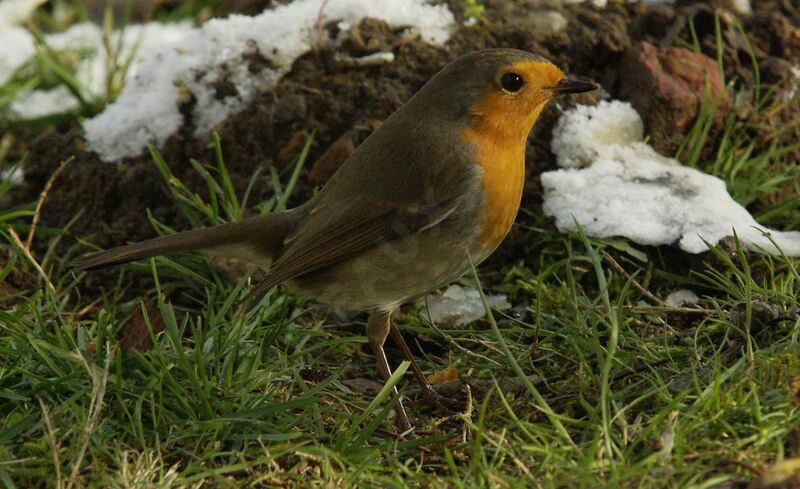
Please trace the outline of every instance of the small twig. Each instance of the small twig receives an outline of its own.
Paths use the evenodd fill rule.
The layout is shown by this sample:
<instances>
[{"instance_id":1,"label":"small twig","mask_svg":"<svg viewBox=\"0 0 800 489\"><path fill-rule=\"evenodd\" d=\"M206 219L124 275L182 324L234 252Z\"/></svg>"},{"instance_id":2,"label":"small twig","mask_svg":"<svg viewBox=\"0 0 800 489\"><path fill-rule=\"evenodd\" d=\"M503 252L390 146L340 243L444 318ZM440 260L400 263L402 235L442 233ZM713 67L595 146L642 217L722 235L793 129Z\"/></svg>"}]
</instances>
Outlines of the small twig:
<instances>
[{"instance_id":1,"label":"small twig","mask_svg":"<svg viewBox=\"0 0 800 489\"><path fill-rule=\"evenodd\" d=\"M25 245L28 252L30 251L36 228L40 220L42 207L49 192L55 181L69 163L70 163L76 158L71 155L68 159L62 160L58 168L55 170L46 183L40 195L36 206L35 211Z\"/></svg>"},{"instance_id":2,"label":"small twig","mask_svg":"<svg viewBox=\"0 0 800 489\"><path fill-rule=\"evenodd\" d=\"M473 391L479 396L483 396L487 392L495 387L495 379L480 379L467 381L458 379L432 385L433 388L440 396L452 398L461 393L466 386L470 387L469 395L471 399ZM511 393L519 395L526 392L526 387L523 381L517 377L510 377L499 380L497 384L505 394ZM535 385L541 385L546 381L541 377L537 375L529 375L528 380ZM412 387L406 390L406 396L410 398L416 397L420 392L418 387Z\"/></svg>"},{"instance_id":3,"label":"small twig","mask_svg":"<svg viewBox=\"0 0 800 489\"><path fill-rule=\"evenodd\" d=\"M459 416L464 420L461 439L461 443L467 443L467 441L471 436L471 423L468 421L472 419L473 411L473 397L471 388L469 384L464 384L464 390L466 401L465 406L462 412Z\"/></svg>"},{"instance_id":4,"label":"small twig","mask_svg":"<svg viewBox=\"0 0 800 489\"><path fill-rule=\"evenodd\" d=\"M717 310L700 308L679 307L659 306L625 306L624 309L631 313L638 314L657 314L661 313L690 314L704 314L708 315L717 312Z\"/></svg>"},{"instance_id":5,"label":"small twig","mask_svg":"<svg viewBox=\"0 0 800 489\"><path fill-rule=\"evenodd\" d=\"M498 379L458 379L432 384L432 388L441 396L447 398L455 398L468 390L469 402L472 402L473 393L482 398L489 391L497 386L506 394L512 394L519 395L525 393L527 388L524 381L517 376ZM383 384L372 379L362 378L355 378L342 381L347 387L357 392L378 392ZM422 395L418 386L412 386L405 390L403 396L409 399L416 399ZM529 375L526 379L535 385L544 385L555 378L545 379L537 375Z\"/></svg>"},{"instance_id":6,"label":"small twig","mask_svg":"<svg viewBox=\"0 0 800 489\"><path fill-rule=\"evenodd\" d=\"M54 431L49 417L49 413L47 407L41 398L37 398L41 408L44 422L53 460L55 470L56 488L61 489L63 485L60 460L58 453L58 446L55 437Z\"/></svg>"},{"instance_id":7,"label":"small twig","mask_svg":"<svg viewBox=\"0 0 800 489\"><path fill-rule=\"evenodd\" d=\"M709 315L717 312L717 310L700 308L681 307L659 306L622 306L623 310L629 313L636 314L700 314ZM605 313L606 309L604 306L597 306L593 309L598 313Z\"/></svg>"},{"instance_id":8,"label":"small twig","mask_svg":"<svg viewBox=\"0 0 800 489\"><path fill-rule=\"evenodd\" d=\"M329 1L330 0L323 0L317 13L317 16L315 24L316 30L317 35L320 42L324 40L324 27L322 23L324 10Z\"/></svg>"},{"instance_id":9,"label":"small twig","mask_svg":"<svg viewBox=\"0 0 800 489\"><path fill-rule=\"evenodd\" d=\"M764 476L765 471L759 468L754 465L747 462L733 459L727 459L725 463L743 468L747 470L760 477Z\"/></svg>"},{"instance_id":10,"label":"small twig","mask_svg":"<svg viewBox=\"0 0 800 489\"><path fill-rule=\"evenodd\" d=\"M289 86L305 92L310 93L314 95L321 95L322 91L319 89L298 83L287 80L284 84L285 86Z\"/></svg>"},{"instance_id":11,"label":"small twig","mask_svg":"<svg viewBox=\"0 0 800 489\"><path fill-rule=\"evenodd\" d=\"M634 287L638 290L650 300L656 304L663 305L663 301L654 295L637 281L629 274L625 270L611 255L604 251L601 251L601 254L606 261L616 270L632 283Z\"/></svg>"},{"instance_id":12,"label":"small twig","mask_svg":"<svg viewBox=\"0 0 800 489\"><path fill-rule=\"evenodd\" d=\"M500 362L488 356L480 354L462 346L452 337L448 334L446 334L437 326L433 320L428 317L429 321L427 322L428 326L450 345L466 355L481 359L482 360L487 361L495 365L500 365ZM478 340L472 340L484 345L486 345L496 353L499 351L494 346Z\"/></svg>"},{"instance_id":13,"label":"small twig","mask_svg":"<svg viewBox=\"0 0 800 489\"><path fill-rule=\"evenodd\" d=\"M75 317L78 319L82 318L84 316L90 312L101 302L101 301L100 297L75 313Z\"/></svg>"},{"instance_id":14,"label":"small twig","mask_svg":"<svg viewBox=\"0 0 800 489\"><path fill-rule=\"evenodd\" d=\"M18 235L11 226L8 226L8 231L12 239L19 248L23 254L34 267L40 275L46 282L47 285L51 292L55 293L56 289L50 280L47 274L41 266L32 255L29 249L25 247Z\"/></svg>"},{"instance_id":15,"label":"small twig","mask_svg":"<svg viewBox=\"0 0 800 489\"><path fill-rule=\"evenodd\" d=\"M352 67L365 67L380 66L386 64L391 64L395 59L394 53L384 51L370 54L365 56L357 57L352 57L348 55L342 55L338 53L334 56L335 61L345 66Z\"/></svg>"}]
</instances>

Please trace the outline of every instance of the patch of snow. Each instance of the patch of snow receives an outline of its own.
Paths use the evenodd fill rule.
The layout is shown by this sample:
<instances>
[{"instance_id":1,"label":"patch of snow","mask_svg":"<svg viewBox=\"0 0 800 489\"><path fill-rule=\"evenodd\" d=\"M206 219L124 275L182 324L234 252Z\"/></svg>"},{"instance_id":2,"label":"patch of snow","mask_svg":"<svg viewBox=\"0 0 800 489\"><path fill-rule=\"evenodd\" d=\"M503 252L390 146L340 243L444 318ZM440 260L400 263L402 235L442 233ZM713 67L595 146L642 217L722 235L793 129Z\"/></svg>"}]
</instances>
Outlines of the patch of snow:
<instances>
[{"instance_id":1,"label":"patch of snow","mask_svg":"<svg viewBox=\"0 0 800 489\"><path fill-rule=\"evenodd\" d=\"M444 323L450 325L463 326L486 316L486 312L478 288L464 288L456 284L452 284L442 294L430 294L427 298L428 311L432 320L437 324ZM490 307L501 310L507 309L511 307L505 295L492 295L487 297L487 301Z\"/></svg>"},{"instance_id":2,"label":"patch of snow","mask_svg":"<svg viewBox=\"0 0 800 489\"><path fill-rule=\"evenodd\" d=\"M463 26L469 28L476 26L478 23L478 18L476 17L469 17L463 22Z\"/></svg>"},{"instance_id":3,"label":"patch of snow","mask_svg":"<svg viewBox=\"0 0 800 489\"><path fill-rule=\"evenodd\" d=\"M73 95L66 86L60 85L52 89L44 90L35 90L20 96L10 104L10 110L15 117L22 119L33 119L43 117L54 114L62 113L79 108L79 102Z\"/></svg>"},{"instance_id":4,"label":"patch of snow","mask_svg":"<svg viewBox=\"0 0 800 489\"><path fill-rule=\"evenodd\" d=\"M148 144L159 146L184 123L179 107L182 97L192 96L195 100L191 123L197 135L202 137L223 120L243 109L256 93L270 89L290 68L295 59L308 51L320 41L315 28L323 0L297 0L252 17L233 15L225 19L213 19L176 40L164 40L136 66L135 75L129 77L117 100L100 114L84 123L87 143L104 161L115 161L141 153ZM340 27L355 24L365 17L379 18L396 27L409 26L430 43L443 44L449 37L454 17L446 5L433 5L423 0L330 0L322 10L321 22L340 21ZM222 81L235 88L235 94L219 97L215 87Z\"/></svg>"},{"instance_id":5,"label":"patch of snow","mask_svg":"<svg viewBox=\"0 0 800 489\"><path fill-rule=\"evenodd\" d=\"M0 65L0 85L5 83L14 73L24 63L33 56L35 52L33 36L25 28L15 26L0 28Z\"/></svg>"},{"instance_id":6,"label":"patch of snow","mask_svg":"<svg viewBox=\"0 0 800 489\"><path fill-rule=\"evenodd\" d=\"M64 32L45 35L45 43L53 50L59 52L71 51L76 53L75 78L85 90L85 96L92 98L102 97L107 89L106 85L108 57L103 45L103 32L98 25L86 22L74 25ZM135 53L127 74L128 78L135 76L141 60L151 55L165 43L184 38L193 29L189 23L162 24L151 23L140 25L130 25L123 31L114 32L111 41L112 45L120 47L118 56L119 62L123 62ZM64 85L48 90L35 90L22 95L11 104L11 112L16 118L29 119L69 111L79 107L79 102ZM35 45L33 36L21 27L11 27L0 31L0 81L5 81L26 61L35 54Z\"/></svg>"},{"instance_id":7,"label":"patch of snow","mask_svg":"<svg viewBox=\"0 0 800 489\"><path fill-rule=\"evenodd\" d=\"M11 185L16 186L22 183L24 178L24 170L20 167L16 167L1 171L0 172L0 182L9 182Z\"/></svg>"},{"instance_id":8,"label":"patch of snow","mask_svg":"<svg viewBox=\"0 0 800 489\"><path fill-rule=\"evenodd\" d=\"M0 3L0 29L20 24L28 20L36 9L48 0L2 0Z\"/></svg>"},{"instance_id":9,"label":"patch of snow","mask_svg":"<svg viewBox=\"0 0 800 489\"><path fill-rule=\"evenodd\" d=\"M561 117L557 126L557 132L552 139L551 148L558 158L558 165L563 168L576 168L587 166L610 147L623 146L630 146L644 152L648 146L643 141L644 127L639 115L629 104L618 102L611 103L601 102L602 109L588 106L579 106Z\"/></svg>"},{"instance_id":10,"label":"patch of snow","mask_svg":"<svg viewBox=\"0 0 800 489\"><path fill-rule=\"evenodd\" d=\"M554 131L552 148L562 169L543 173L541 179L544 190L544 213L554 217L559 230L575 230L575 220L588 235L598 237L622 236L644 245L678 244L682 249L691 253L698 253L708 250L704 240L714 244L735 232L748 249L776 253L775 243L787 255L800 256L800 232L784 232L771 230L759 225L744 207L733 200L721 179L681 165L676 160L662 156L642 140L643 131L641 120L630 104L618 101L604 101L595 107L580 106L563 114Z\"/></svg>"},{"instance_id":11,"label":"patch of snow","mask_svg":"<svg viewBox=\"0 0 800 489\"><path fill-rule=\"evenodd\" d=\"M800 85L800 65L797 65L790 68L792 78L789 89L785 93L783 97L785 101L791 101L795 96L797 94L798 88Z\"/></svg>"},{"instance_id":12,"label":"patch of snow","mask_svg":"<svg viewBox=\"0 0 800 489\"><path fill-rule=\"evenodd\" d=\"M679 307L689 305L693 305L699 302L699 297L692 291L688 289L679 289L674 291L667 296L665 300L666 305L672 307Z\"/></svg>"}]
</instances>

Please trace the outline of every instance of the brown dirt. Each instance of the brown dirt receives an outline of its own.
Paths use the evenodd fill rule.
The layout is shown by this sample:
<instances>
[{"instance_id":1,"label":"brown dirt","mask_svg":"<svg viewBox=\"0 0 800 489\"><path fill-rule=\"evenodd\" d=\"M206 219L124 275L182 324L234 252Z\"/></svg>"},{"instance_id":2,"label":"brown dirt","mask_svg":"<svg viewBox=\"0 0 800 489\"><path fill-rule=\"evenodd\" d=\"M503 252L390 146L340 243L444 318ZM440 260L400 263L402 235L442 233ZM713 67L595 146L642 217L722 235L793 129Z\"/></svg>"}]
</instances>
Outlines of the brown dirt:
<instances>
[{"instance_id":1,"label":"brown dirt","mask_svg":"<svg viewBox=\"0 0 800 489\"><path fill-rule=\"evenodd\" d=\"M714 7L705 2L684 2L678 7L612 4L604 10L582 5L552 8L569 20L565 31L551 35L531 28L548 2L543 0L508 1L486 0L485 22L475 28L460 28L443 49L402 37L402 29L392 29L381 22L367 19L359 25L357 35L343 45L339 52L356 57L380 50L391 50L396 56L394 63L371 67L354 67L338 61L331 50L321 49L302 56L274 91L258 96L245 111L219 126L225 159L237 190L242 192L256 169L283 168L301 150L305 134L316 131L305 172L291 202L297 204L308 197L320 179L314 174L309 181L308 169L342 135L357 145L383 120L420 88L441 66L463 53L486 47L512 47L531 51L547 57L569 72L598 81L612 97L619 98L619 79L625 75L623 52L639 40L663 46L690 39L689 21L693 19L703 52L715 58ZM154 235L145 211L149 209L155 218L180 230L187 227L148 154L114 165L106 164L85 149L77 123L50 126L36 134L17 131L15 154L29 153L24 183L2 207L33 202L60 160L74 155L76 159L56 183L45 206L41 224L62 227L80 212L80 219L71 229L75 236L89 237L103 248ZM788 1L754 1L757 12L743 23L760 65L763 84L777 84L789 76L787 67L800 63L800 11ZM208 162L214 161L208 139L196 140L188 126L169 140L161 152L176 176L203 195L206 185L188 163L190 158ZM550 134L560 108L551 105L531 135L527 161L529 178L523 205L536 214L540 206L539 173L554 166L549 148ZM753 84L753 76L745 42L732 22L723 22L725 76L739 84ZM523 234L516 228L492 262L515 260ZM270 192L269 171L263 171L250 202L266 198ZM461 23L465 4L462 0L447 1ZM576 100L564 100L559 106L574 104Z\"/></svg>"}]
</instances>

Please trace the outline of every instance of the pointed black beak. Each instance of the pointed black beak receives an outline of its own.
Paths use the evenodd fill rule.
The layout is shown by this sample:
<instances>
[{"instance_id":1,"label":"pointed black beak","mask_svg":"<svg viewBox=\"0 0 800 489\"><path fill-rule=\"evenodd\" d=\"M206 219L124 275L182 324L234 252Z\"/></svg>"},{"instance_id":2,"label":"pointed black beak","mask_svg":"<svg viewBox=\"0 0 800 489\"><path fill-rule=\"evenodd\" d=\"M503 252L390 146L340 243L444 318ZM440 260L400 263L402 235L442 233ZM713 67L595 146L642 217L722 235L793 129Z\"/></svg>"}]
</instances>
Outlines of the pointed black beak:
<instances>
[{"instance_id":1,"label":"pointed black beak","mask_svg":"<svg viewBox=\"0 0 800 489\"><path fill-rule=\"evenodd\" d=\"M600 87L594 83L563 77L556 86L551 88L555 95L562 95L582 93L592 91L597 89Z\"/></svg>"}]
</instances>

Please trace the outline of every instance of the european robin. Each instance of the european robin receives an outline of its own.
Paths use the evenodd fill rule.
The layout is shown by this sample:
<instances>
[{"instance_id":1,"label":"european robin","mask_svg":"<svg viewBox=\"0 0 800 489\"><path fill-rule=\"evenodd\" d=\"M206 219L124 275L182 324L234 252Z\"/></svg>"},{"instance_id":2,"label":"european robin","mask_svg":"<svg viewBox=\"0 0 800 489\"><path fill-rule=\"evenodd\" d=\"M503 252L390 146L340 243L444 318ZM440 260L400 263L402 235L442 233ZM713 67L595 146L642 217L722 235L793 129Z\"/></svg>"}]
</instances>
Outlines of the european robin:
<instances>
[{"instance_id":1,"label":"european robin","mask_svg":"<svg viewBox=\"0 0 800 489\"><path fill-rule=\"evenodd\" d=\"M169 253L188 251L235 257L269 267L268 276L248 295L258 299L272 287L282 282L298 293L341 309L371 311L365 330L382 376L387 380L392 373L382 346L390 333L408 360L424 395L438 407L444 409L392 321L392 314L402 304L457 278L490 255L505 238L518 212L525 179L525 153L528 134L548 101L559 95L587 92L598 88L594 84L568 78L553 64L534 54L514 49L488 49L464 55L443 68L363 142L317 194L305 204L288 211L257 216L237 222L165 236L86 256L74 266L83 271ZM411 426L401 403L396 403L397 426L403 430Z\"/></svg>"}]
</instances>

